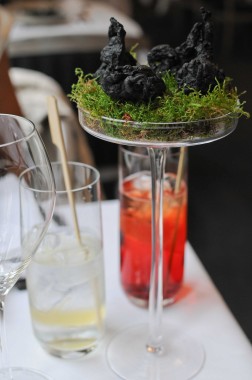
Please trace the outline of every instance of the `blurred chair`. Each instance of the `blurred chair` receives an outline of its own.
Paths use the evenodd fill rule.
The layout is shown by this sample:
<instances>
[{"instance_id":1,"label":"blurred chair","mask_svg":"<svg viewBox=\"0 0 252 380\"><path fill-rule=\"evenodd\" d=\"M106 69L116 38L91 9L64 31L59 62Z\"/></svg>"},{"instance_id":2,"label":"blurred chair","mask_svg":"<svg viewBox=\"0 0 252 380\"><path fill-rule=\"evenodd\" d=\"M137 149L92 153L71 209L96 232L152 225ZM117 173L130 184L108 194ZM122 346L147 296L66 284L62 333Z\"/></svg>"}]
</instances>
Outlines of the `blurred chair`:
<instances>
[{"instance_id":1,"label":"blurred chair","mask_svg":"<svg viewBox=\"0 0 252 380\"><path fill-rule=\"evenodd\" d=\"M53 95L57 98L58 102L59 113L62 121L62 128L69 160L84 162L93 165L94 161L92 153L86 139L85 133L80 126L76 115L71 106L70 102L57 82L50 77L44 74L34 70L19 68L10 68L7 54L5 49L8 41L8 34L11 28L12 19L1 5L0 8L0 44L2 51L2 58L0 55L0 76L1 80L0 93L0 113L10 113L18 115L22 115L33 121L40 133L44 141L51 160L58 159L58 153L51 142L48 123L47 110L47 95Z\"/></svg>"},{"instance_id":2,"label":"blurred chair","mask_svg":"<svg viewBox=\"0 0 252 380\"><path fill-rule=\"evenodd\" d=\"M10 68L9 73L11 81L14 87L17 98L24 116L33 121L40 133L45 143L51 160L58 160L58 155L56 150L51 141L48 123L47 108L47 95L53 95L57 98L59 113L61 120L62 128L67 151L68 159L74 161L79 161L94 165L93 156L85 136L85 132L81 129L76 115L72 108L70 103L60 86L54 79L40 72L33 70L21 68Z\"/></svg>"}]
</instances>

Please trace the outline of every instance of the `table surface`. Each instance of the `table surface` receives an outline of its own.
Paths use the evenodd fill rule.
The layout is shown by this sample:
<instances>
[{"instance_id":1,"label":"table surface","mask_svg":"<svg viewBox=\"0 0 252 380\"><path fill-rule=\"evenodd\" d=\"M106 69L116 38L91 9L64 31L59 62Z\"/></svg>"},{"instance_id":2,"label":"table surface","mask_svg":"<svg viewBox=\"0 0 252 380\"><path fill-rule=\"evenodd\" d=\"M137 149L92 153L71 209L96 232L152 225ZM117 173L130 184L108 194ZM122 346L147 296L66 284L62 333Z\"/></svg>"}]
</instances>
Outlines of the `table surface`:
<instances>
[{"instance_id":1,"label":"table surface","mask_svg":"<svg viewBox=\"0 0 252 380\"><path fill-rule=\"evenodd\" d=\"M75 18L67 15L62 21L45 20L45 18L33 17L28 18L22 17L17 17L10 34L8 50L11 57L55 54L89 52L99 52L108 43L108 30L110 23L110 18L113 17L123 24L126 31L126 41L130 46L140 41L143 36L143 32L139 24L129 17L106 3L96 3L88 2L88 5L83 1L83 11L86 15L85 18Z\"/></svg>"},{"instance_id":2,"label":"table surface","mask_svg":"<svg viewBox=\"0 0 252 380\"><path fill-rule=\"evenodd\" d=\"M119 202L115 200L102 202L104 237L104 248L106 283L106 296L107 316L105 337L96 351L83 358L76 360L65 360L53 357L46 353L40 346L33 335L31 325L28 305L27 292L13 289L7 298L6 305L6 324L8 345L11 365L32 367L45 372L55 380L81 380L85 379L100 380L107 380L120 379L109 369L104 351L112 336L123 329L140 322L147 322L148 318L147 310L139 308L130 303L122 291L119 280ZM185 265L185 277L180 299L178 302L164 310L164 322L173 325L198 340L202 345L205 351L206 357L203 368L195 378L197 380L252 380L252 352L251 345L222 298L189 243L186 248Z\"/></svg>"}]
</instances>

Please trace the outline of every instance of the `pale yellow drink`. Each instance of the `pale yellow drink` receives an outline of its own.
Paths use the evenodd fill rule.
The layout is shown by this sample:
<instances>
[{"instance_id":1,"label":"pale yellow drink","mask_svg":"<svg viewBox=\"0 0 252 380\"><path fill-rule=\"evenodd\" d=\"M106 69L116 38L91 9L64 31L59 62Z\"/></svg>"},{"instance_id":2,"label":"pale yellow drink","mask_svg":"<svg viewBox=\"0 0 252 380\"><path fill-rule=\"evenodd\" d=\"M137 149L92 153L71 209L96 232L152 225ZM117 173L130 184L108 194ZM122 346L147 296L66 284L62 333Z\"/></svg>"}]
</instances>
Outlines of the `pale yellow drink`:
<instances>
[{"instance_id":1,"label":"pale yellow drink","mask_svg":"<svg viewBox=\"0 0 252 380\"><path fill-rule=\"evenodd\" d=\"M87 235L82 235L83 247L79 245L73 236L63 234L48 234L41 248L35 257L28 272L27 283L29 290L29 296L32 321L35 334L40 342L51 353L63 357L75 356L79 353L86 353L93 349L103 334L105 311L105 304L102 254L99 241Z\"/></svg>"}]
</instances>

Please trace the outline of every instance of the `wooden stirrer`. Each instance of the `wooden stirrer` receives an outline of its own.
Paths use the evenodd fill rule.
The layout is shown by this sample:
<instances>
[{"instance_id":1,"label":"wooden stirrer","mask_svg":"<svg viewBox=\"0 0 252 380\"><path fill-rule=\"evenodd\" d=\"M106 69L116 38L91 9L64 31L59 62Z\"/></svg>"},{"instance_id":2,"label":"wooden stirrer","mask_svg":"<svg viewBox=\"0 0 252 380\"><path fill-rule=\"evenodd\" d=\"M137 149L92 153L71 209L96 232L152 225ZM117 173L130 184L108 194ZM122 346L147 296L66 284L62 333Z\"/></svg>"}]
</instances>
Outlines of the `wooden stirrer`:
<instances>
[{"instance_id":1,"label":"wooden stirrer","mask_svg":"<svg viewBox=\"0 0 252 380\"><path fill-rule=\"evenodd\" d=\"M80 233L76 211L74 199L73 194L71 190L71 183L69 170L67 160L67 156L66 149L64 141L63 136L56 98L53 96L48 96L47 100L48 102L48 114L49 122L51 137L53 144L59 149L60 155L63 171L63 175L68 197L73 219L74 224L74 228L77 241L81 244L81 240Z\"/></svg>"},{"instance_id":2,"label":"wooden stirrer","mask_svg":"<svg viewBox=\"0 0 252 380\"><path fill-rule=\"evenodd\" d=\"M175 189L174 191L176 195L179 192L181 184L184 169L185 153L186 148L183 145L180 149L179 160L177 173L175 185Z\"/></svg>"},{"instance_id":3,"label":"wooden stirrer","mask_svg":"<svg viewBox=\"0 0 252 380\"><path fill-rule=\"evenodd\" d=\"M71 191L71 184L69 170L67 162L67 155L65 146L63 136L59 115L56 98L53 96L48 96L48 113L50 129L51 136L53 144L59 149L63 171L64 180L72 213L76 238L79 244L82 246L79 227L73 195ZM97 280L94 278L93 284L93 288L95 299L97 318L98 324L100 329L102 329L102 317L100 308L99 295Z\"/></svg>"}]
</instances>

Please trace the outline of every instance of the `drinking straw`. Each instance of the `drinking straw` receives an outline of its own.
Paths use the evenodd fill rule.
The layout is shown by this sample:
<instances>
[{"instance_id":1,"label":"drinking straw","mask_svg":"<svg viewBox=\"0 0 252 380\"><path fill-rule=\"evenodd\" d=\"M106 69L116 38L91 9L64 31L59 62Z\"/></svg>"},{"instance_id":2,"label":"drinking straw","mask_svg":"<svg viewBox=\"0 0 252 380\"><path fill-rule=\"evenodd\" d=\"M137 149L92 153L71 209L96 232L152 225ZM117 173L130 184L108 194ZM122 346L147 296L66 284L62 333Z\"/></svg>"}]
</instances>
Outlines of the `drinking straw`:
<instances>
[{"instance_id":1,"label":"drinking straw","mask_svg":"<svg viewBox=\"0 0 252 380\"><path fill-rule=\"evenodd\" d=\"M53 144L58 148L60 152L60 156L63 170L63 175L66 188L71 210L74 223L75 236L79 244L84 248L81 241L80 232L76 211L74 198L71 189L71 183L69 170L67 162L67 154L62 131L61 125L56 98L53 96L48 96L47 100L48 104L48 115L51 137ZM97 315L98 323L100 329L102 329L102 318L100 308L99 306L100 304L99 294L97 286L97 282L98 281L94 280L93 285Z\"/></svg>"},{"instance_id":2,"label":"drinking straw","mask_svg":"<svg viewBox=\"0 0 252 380\"><path fill-rule=\"evenodd\" d=\"M63 171L63 175L69 201L73 219L74 225L74 229L77 241L81 244L80 232L78 222L75 205L73 194L71 190L71 183L69 170L67 162L67 156L66 149L64 141L63 136L56 98L53 96L48 96L48 114L49 122L51 137L53 144L59 149L60 155Z\"/></svg>"}]
</instances>

